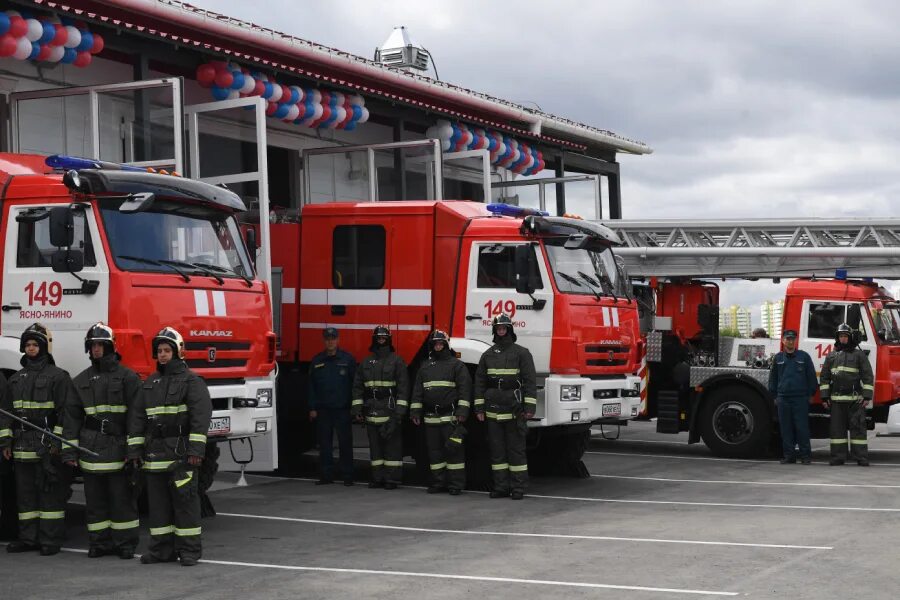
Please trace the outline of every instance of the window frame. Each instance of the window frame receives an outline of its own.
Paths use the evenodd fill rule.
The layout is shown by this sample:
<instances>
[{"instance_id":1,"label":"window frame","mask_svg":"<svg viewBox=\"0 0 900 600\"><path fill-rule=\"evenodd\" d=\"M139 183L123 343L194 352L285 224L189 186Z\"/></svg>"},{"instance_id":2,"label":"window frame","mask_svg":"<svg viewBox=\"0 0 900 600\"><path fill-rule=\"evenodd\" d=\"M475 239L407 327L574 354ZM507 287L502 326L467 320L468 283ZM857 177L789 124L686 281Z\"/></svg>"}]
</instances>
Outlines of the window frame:
<instances>
[{"instance_id":1,"label":"window frame","mask_svg":"<svg viewBox=\"0 0 900 600\"><path fill-rule=\"evenodd\" d=\"M515 248L526 244L523 243L495 242L479 244L477 247L475 270L475 288L481 290L511 290L515 291L516 287L515 282ZM507 286L489 285L482 285L481 278L482 273L481 268L481 259L486 249L501 246L504 250L509 252L512 266L512 285ZM545 285L543 276L538 261L543 260L542 253L537 253L537 247L533 244L528 244L535 253L534 274L541 285L535 287L536 291L544 289Z\"/></svg>"},{"instance_id":2,"label":"window frame","mask_svg":"<svg viewBox=\"0 0 900 600\"><path fill-rule=\"evenodd\" d=\"M331 259L331 282L334 289L361 290L376 290L385 288L387 273L387 246L388 242L387 229L383 224L373 223L362 223L364 224L338 225L333 228L331 239L332 246ZM361 286L359 280L361 257L369 255L372 247L368 246L362 251L359 241L360 231L378 231L381 237L380 254L380 283ZM348 285L343 281L344 275L338 264L338 248L343 247L338 242L338 236L347 230L356 231L356 254L352 258L353 272L354 276L353 285ZM350 257L349 248L346 257ZM346 265L339 265L346 270ZM341 281L337 279L340 273Z\"/></svg>"},{"instance_id":3,"label":"window frame","mask_svg":"<svg viewBox=\"0 0 900 600\"><path fill-rule=\"evenodd\" d=\"M16 221L15 216L10 221L16 224L15 262L15 269L52 269L52 254L60 249L49 244L49 226L50 220L49 216L35 221ZM78 210L73 216L76 224L75 229L77 234L78 228L77 224L80 217L81 221L81 246L76 245L79 241L76 236L75 243L69 248L82 252L84 257L84 267L97 268L98 261L87 210ZM46 239L50 250L49 254L45 254L37 243L36 230L41 226L46 227ZM48 264L20 264L20 258L32 256L32 249L36 250L37 256L41 259L46 259ZM30 241L30 248L23 253L22 242L27 237Z\"/></svg>"}]
</instances>

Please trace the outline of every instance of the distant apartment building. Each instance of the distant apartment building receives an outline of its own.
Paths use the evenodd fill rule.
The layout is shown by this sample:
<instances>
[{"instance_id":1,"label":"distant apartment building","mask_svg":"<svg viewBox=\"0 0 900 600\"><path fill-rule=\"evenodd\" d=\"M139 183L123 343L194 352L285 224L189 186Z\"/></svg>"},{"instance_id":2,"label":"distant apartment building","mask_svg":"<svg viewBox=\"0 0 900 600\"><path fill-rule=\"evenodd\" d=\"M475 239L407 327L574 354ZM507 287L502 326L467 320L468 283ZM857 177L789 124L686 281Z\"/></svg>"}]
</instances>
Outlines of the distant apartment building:
<instances>
[{"instance_id":1,"label":"distant apartment building","mask_svg":"<svg viewBox=\"0 0 900 600\"><path fill-rule=\"evenodd\" d=\"M751 312L749 309L735 305L720 310L719 319L719 329L735 329L740 333L742 337L750 337L752 329L751 324Z\"/></svg>"},{"instance_id":2,"label":"distant apartment building","mask_svg":"<svg viewBox=\"0 0 900 600\"><path fill-rule=\"evenodd\" d=\"M783 299L775 301L765 301L760 305L761 325L766 331L771 338L780 338L782 334L782 326L784 303Z\"/></svg>"}]
</instances>

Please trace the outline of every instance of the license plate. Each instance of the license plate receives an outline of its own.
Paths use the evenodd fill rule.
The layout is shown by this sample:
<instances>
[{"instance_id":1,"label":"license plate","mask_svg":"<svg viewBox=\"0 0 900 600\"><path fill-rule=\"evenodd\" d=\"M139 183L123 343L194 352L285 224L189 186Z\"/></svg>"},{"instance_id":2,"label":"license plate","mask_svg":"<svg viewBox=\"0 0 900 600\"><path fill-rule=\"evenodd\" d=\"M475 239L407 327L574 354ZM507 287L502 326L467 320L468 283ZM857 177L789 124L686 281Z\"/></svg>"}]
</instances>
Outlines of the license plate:
<instances>
[{"instance_id":1,"label":"license plate","mask_svg":"<svg viewBox=\"0 0 900 600\"><path fill-rule=\"evenodd\" d=\"M230 416L223 417L215 417L211 419L209 428L208 435L213 436L227 435L231 432L230 421Z\"/></svg>"},{"instance_id":2,"label":"license plate","mask_svg":"<svg viewBox=\"0 0 900 600\"><path fill-rule=\"evenodd\" d=\"M602 416L619 416L621 413L621 403L616 403L614 404L606 404L602 405Z\"/></svg>"}]
</instances>

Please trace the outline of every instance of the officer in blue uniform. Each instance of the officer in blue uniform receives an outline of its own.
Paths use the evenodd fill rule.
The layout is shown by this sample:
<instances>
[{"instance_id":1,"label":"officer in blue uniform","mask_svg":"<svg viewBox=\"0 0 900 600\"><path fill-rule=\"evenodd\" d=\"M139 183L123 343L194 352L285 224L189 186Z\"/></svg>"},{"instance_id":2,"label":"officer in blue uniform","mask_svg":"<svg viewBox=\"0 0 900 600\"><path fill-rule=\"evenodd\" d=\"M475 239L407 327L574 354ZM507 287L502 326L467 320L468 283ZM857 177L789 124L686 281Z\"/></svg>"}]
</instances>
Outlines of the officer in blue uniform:
<instances>
[{"instance_id":1,"label":"officer in blue uniform","mask_svg":"<svg viewBox=\"0 0 900 600\"><path fill-rule=\"evenodd\" d=\"M768 389L776 399L781 434L783 454L781 464L792 464L797 462L797 447L799 447L799 456L802 464L806 465L811 464L811 451L809 421L809 402L818 389L818 381L812 360L808 353L797 348L797 332L793 330L785 330L782 339L784 350L775 355L769 378Z\"/></svg>"}]
</instances>

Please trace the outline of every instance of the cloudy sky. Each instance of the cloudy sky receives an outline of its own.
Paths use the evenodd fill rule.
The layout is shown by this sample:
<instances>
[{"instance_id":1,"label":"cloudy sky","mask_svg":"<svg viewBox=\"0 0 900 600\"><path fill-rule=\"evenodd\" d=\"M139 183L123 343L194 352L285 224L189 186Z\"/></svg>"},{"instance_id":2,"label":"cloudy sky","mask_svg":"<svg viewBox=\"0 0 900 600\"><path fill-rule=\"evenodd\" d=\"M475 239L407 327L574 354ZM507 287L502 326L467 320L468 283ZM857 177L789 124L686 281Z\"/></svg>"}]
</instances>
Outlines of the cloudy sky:
<instances>
[{"instance_id":1,"label":"cloudy sky","mask_svg":"<svg viewBox=\"0 0 900 600\"><path fill-rule=\"evenodd\" d=\"M340 0L333 2L190 0L195 4L368 57L396 25L407 25L415 40L432 52L442 79L642 140L655 149L651 156L622 157L624 218L720 218L848 216L894 216L898 207L900 140L900 4L887 1L694 1L648 0L574 2L558 0L551 5L535 2ZM761 284L730 286L722 303L758 304L764 298L777 296L781 288Z\"/></svg>"}]
</instances>

